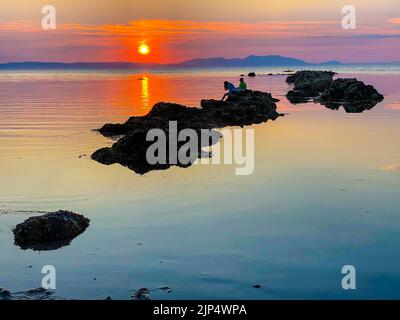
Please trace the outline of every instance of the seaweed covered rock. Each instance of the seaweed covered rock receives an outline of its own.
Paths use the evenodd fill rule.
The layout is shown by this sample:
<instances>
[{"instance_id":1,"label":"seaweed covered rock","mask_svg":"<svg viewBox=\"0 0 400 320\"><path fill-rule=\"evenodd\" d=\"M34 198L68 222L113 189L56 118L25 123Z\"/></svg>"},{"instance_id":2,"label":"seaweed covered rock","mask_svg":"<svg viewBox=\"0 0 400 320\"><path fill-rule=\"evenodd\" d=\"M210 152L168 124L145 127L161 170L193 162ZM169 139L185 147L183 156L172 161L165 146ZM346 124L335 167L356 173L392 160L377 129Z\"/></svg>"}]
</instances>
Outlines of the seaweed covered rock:
<instances>
[{"instance_id":1,"label":"seaweed covered rock","mask_svg":"<svg viewBox=\"0 0 400 320\"><path fill-rule=\"evenodd\" d=\"M314 100L330 109L337 110L342 106L347 113L360 113L373 108L378 103L384 100L384 98L372 85L366 85L362 82L355 79L337 79Z\"/></svg>"},{"instance_id":2,"label":"seaweed covered rock","mask_svg":"<svg viewBox=\"0 0 400 320\"><path fill-rule=\"evenodd\" d=\"M67 211L59 211L41 216L30 217L22 223L17 225L13 230L16 244L24 249L47 250L57 249L70 243L70 241L85 231L89 225L90 220L82 215Z\"/></svg>"},{"instance_id":3,"label":"seaweed covered rock","mask_svg":"<svg viewBox=\"0 0 400 320\"><path fill-rule=\"evenodd\" d=\"M300 104L309 102L311 98L308 94L303 91L295 90L290 90L287 94L286 96L289 102L293 104Z\"/></svg>"},{"instance_id":4,"label":"seaweed covered rock","mask_svg":"<svg viewBox=\"0 0 400 320\"><path fill-rule=\"evenodd\" d=\"M229 96L226 101L214 100L201 100L201 108L192 108L177 104L163 102L157 103L147 115L140 117L131 117L125 124L106 124L98 131L105 136L124 135L112 147L99 149L92 155L92 159L106 165L118 163L129 168L139 174L143 174L153 170L167 169L172 165L183 167L189 166L200 157L211 155L208 153L204 153L201 148L212 145L218 142L221 136L218 132L211 129L222 128L228 126L242 126L265 122L269 120L274 120L283 115L278 113L276 104L278 100L273 98L269 93L247 90ZM189 160L184 162L170 161L170 155L177 151L170 149L170 141L185 129L192 129L198 138L196 154L192 154ZM148 141L148 132L153 129L159 129L165 133L167 149L165 153L165 162L154 164L149 162L147 158L147 151L154 141ZM209 130L209 137L203 139L201 132L205 129ZM188 141L184 141L175 141L177 150ZM174 122L172 128L170 122Z\"/></svg>"},{"instance_id":5,"label":"seaweed covered rock","mask_svg":"<svg viewBox=\"0 0 400 320\"><path fill-rule=\"evenodd\" d=\"M360 102L377 101L381 101L385 98L371 85L366 85L362 82L355 79L338 79L333 81L331 85L324 90L318 98L318 101L338 102L349 103Z\"/></svg>"},{"instance_id":6,"label":"seaweed covered rock","mask_svg":"<svg viewBox=\"0 0 400 320\"><path fill-rule=\"evenodd\" d=\"M331 71L324 71L306 70L302 70L288 76L286 80L287 83L296 85L296 86L300 85L304 83L316 83L325 80L329 81L332 80L336 73Z\"/></svg>"},{"instance_id":7,"label":"seaweed covered rock","mask_svg":"<svg viewBox=\"0 0 400 320\"><path fill-rule=\"evenodd\" d=\"M347 113L359 113L372 108L378 103L385 99L373 86L364 84L363 82L353 78L347 79L340 79L332 80L335 73L328 71L299 71L287 78L287 83L294 84L294 88L287 93L287 97L290 102L294 104L302 103L306 103L311 101L320 103L330 109L339 109L342 105Z\"/></svg>"},{"instance_id":8,"label":"seaweed covered rock","mask_svg":"<svg viewBox=\"0 0 400 320\"><path fill-rule=\"evenodd\" d=\"M146 116L137 116L131 117L123 124L106 124L98 130L102 135L111 137L121 135L126 135L136 130L146 131L154 128L167 129L170 121L176 121L180 124L190 122L194 128L197 124L197 122L202 121L202 116L201 111L197 108L192 108L174 103L160 102L153 106L152 110Z\"/></svg>"},{"instance_id":9,"label":"seaweed covered rock","mask_svg":"<svg viewBox=\"0 0 400 320\"><path fill-rule=\"evenodd\" d=\"M230 95L226 101L216 100L201 100L201 108L196 108L188 107L174 103L162 102L155 104L150 112L144 116L129 118L127 122L123 124L106 124L98 130L102 135L107 136L125 135L130 133L135 130L148 130L153 128L168 129L170 121L177 121L179 128L208 129L239 125L238 126L249 125L262 122L269 120L275 120L282 115L277 112L276 108L276 104L279 100L273 98L269 93L248 90L242 92Z\"/></svg>"},{"instance_id":10,"label":"seaweed covered rock","mask_svg":"<svg viewBox=\"0 0 400 320\"><path fill-rule=\"evenodd\" d=\"M299 71L294 74L287 77L286 82L290 84L294 84L294 88L288 92L287 97L290 102L294 104L307 102L311 99L317 96L328 87L330 86L333 80L335 73L330 71L315 71L305 70L303 71Z\"/></svg>"}]
</instances>

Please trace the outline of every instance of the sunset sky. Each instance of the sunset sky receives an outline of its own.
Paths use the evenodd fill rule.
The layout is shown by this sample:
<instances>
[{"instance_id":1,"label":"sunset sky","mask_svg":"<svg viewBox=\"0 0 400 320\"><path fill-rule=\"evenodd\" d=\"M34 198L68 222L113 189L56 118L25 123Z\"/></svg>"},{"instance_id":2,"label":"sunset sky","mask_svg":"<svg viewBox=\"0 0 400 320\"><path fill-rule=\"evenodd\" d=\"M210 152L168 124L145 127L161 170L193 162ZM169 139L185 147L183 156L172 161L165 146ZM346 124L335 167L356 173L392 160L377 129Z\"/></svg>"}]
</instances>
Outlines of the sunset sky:
<instances>
[{"instance_id":1,"label":"sunset sky","mask_svg":"<svg viewBox=\"0 0 400 320\"><path fill-rule=\"evenodd\" d=\"M335 60L346 62L387 62L400 61L400 0L345 0L221 0L215 1L193 0L49 0L2 0L0 14L0 62L23 61L55 61L66 62L89 61L118 61L172 63L199 57L242 57L252 54L261 55L278 54L302 59L312 62ZM41 29L41 7L47 4L55 5L57 12L57 29L49 31ZM341 28L342 7L350 2L357 10L357 30L345 30Z\"/></svg>"}]
</instances>

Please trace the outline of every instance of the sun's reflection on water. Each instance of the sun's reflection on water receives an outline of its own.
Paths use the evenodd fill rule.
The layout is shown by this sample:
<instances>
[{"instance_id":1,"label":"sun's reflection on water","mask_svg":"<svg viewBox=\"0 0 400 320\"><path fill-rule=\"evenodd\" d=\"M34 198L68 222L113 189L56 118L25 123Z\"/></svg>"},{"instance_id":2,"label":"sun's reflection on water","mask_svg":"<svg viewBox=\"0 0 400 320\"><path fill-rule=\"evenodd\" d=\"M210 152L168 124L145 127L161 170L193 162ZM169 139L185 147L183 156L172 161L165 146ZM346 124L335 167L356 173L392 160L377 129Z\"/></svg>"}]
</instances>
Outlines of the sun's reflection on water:
<instances>
[{"instance_id":1,"label":"sun's reflection on water","mask_svg":"<svg viewBox=\"0 0 400 320\"><path fill-rule=\"evenodd\" d=\"M142 88L142 93L141 97L142 103L142 108L147 110L149 106L149 81L148 77L144 76L141 78Z\"/></svg>"}]
</instances>

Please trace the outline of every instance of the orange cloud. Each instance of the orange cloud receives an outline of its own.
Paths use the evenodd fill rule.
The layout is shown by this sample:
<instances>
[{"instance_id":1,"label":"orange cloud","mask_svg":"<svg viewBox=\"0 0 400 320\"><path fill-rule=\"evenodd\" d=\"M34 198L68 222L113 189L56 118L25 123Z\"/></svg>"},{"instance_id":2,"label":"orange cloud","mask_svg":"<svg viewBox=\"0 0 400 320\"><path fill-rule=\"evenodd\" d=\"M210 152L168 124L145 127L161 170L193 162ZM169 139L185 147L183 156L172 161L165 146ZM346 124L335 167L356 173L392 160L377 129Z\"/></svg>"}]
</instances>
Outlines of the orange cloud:
<instances>
[{"instance_id":1,"label":"orange cloud","mask_svg":"<svg viewBox=\"0 0 400 320\"><path fill-rule=\"evenodd\" d=\"M389 19L388 22L392 24L397 24L395 25L400 24L400 18L391 18L393 19Z\"/></svg>"},{"instance_id":2,"label":"orange cloud","mask_svg":"<svg viewBox=\"0 0 400 320\"><path fill-rule=\"evenodd\" d=\"M400 164L389 164L391 165L386 165L382 167L382 170L390 172L396 171L400 171Z\"/></svg>"},{"instance_id":3,"label":"orange cloud","mask_svg":"<svg viewBox=\"0 0 400 320\"><path fill-rule=\"evenodd\" d=\"M102 24L98 25L78 24L59 24L55 31L45 31L40 28L40 23L27 21L0 22L0 40L4 49L0 53L0 61L20 60L75 61L126 61L170 63L192 58L215 56L235 57L253 54L282 54L308 59L302 54L308 50L308 56L314 60L323 59L340 59L347 54L354 57L353 50L355 42L351 37L366 34L399 34L399 28L375 25L368 25L351 32L344 32L340 25L340 21L279 21L257 22L213 21L171 20L136 20L123 24ZM149 44L152 53L147 56L139 55L137 51L138 43L145 42ZM368 48L373 40L362 38L357 43ZM381 55L384 49L377 46ZM395 54L392 49L389 54Z\"/></svg>"},{"instance_id":4,"label":"orange cloud","mask_svg":"<svg viewBox=\"0 0 400 320\"><path fill-rule=\"evenodd\" d=\"M126 24L94 25L72 24L59 24L56 31L43 31L37 23L26 21L4 22L0 24L0 41L2 37L16 40L13 44L18 52L29 52L44 51L57 52L64 48L64 56L69 52L72 56L74 50L79 51L90 46L99 50L88 50L96 52L98 56L89 58L93 60L118 60L144 62L157 62L161 63L176 62L193 57L199 49L192 47L197 44L228 39L281 39L296 36L317 34L319 29L328 31L333 22L321 21L264 22L260 23L195 21L185 20L135 20ZM137 54L138 43L144 41L149 44L152 54L145 57ZM211 50L216 48L211 48L204 44L203 49ZM29 50L21 48L29 46Z\"/></svg>"},{"instance_id":5,"label":"orange cloud","mask_svg":"<svg viewBox=\"0 0 400 320\"><path fill-rule=\"evenodd\" d=\"M386 109L393 110L400 110L400 103L390 103L392 104L388 104L386 107Z\"/></svg>"}]
</instances>

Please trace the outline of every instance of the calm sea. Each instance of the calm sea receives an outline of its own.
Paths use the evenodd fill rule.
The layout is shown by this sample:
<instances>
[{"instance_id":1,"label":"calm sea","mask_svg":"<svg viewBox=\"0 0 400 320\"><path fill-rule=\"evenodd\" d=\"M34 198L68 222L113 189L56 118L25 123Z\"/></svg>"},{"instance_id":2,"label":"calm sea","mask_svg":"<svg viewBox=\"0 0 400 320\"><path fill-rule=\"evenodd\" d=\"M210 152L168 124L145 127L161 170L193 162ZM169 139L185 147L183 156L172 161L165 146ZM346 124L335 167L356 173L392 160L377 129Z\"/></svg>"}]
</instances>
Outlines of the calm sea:
<instances>
[{"instance_id":1,"label":"calm sea","mask_svg":"<svg viewBox=\"0 0 400 320\"><path fill-rule=\"evenodd\" d=\"M96 299L111 296L115 299L130 299L131 292L142 287L151 289L151 299L305 299L400 298L400 67L388 66L349 66L337 68L341 77L356 77L374 86L385 95L385 101L362 114L348 114L342 109L334 111L317 104L291 105L284 97L289 88L283 75L267 76L288 68L253 70L262 75L246 80L250 88L270 92L279 99L278 110L289 115L276 121L253 126L255 130L255 172L249 176L236 176L234 165L195 165L187 169L174 168L164 171L154 171L142 176L118 165L104 166L91 160L90 155L100 147L108 146L113 142L92 131L109 122L124 122L130 115L145 115L157 101L168 101L197 107L201 98L222 98L224 80L238 81L240 74L251 70L198 70L159 72L35 72L25 71L0 73L0 286L14 292L40 287L42 265L54 265L57 271L57 298ZM23 251L14 245L12 227L40 211L53 211L64 209L84 214L91 219L90 228L66 247L53 251ZM353 265L357 271L357 290L345 291L341 286L343 265ZM172 292L162 291L160 287L170 287ZM253 284L261 284L261 289L253 289Z\"/></svg>"}]
</instances>

